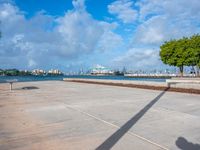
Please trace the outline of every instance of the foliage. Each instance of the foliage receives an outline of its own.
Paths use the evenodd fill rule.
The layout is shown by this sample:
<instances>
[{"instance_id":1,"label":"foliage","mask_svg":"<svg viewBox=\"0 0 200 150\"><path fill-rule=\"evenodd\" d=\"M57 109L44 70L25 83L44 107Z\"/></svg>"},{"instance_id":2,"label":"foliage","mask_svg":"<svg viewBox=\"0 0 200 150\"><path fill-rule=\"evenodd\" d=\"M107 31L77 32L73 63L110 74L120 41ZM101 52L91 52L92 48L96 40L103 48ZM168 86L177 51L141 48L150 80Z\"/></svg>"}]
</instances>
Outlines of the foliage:
<instances>
[{"instance_id":1,"label":"foliage","mask_svg":"<svg viewBox=\"0 0 200 150\"><path fill-rule=\"evenodd\" d=\"M191 37L190 38L184 37L178 40L171 40L166 42L162 45L160 47L160 57L164 64L169 64L167 65L179 67L182 76L183 74L183 67L186 66L195 66L199 67L200 65L200 35L196 34L198 35L194 35Z\"/></svg>"},{"instance_id":2,"label":"foliage","mask_svg":"<svg viewBox=\"0 0 200 150\"><path fill-rule=\"evenodd\" d=\"M31 75L31 72L25 71L27 72L23 71L20 71L16 69L8 69L4 70L0 69L0 75L13 76L20 76Z\"/></svg>"},{"instance_id":3,"label":"foliage","mask_svg":"<svg viewBox=\"0 0 200 150\"><path fill-rule=\"evenodd\" d=\"M198 35L194 35L191 37L190 44L191 46L190 47L191 59L190 66L192 63L195 67L196 64L199 68L200 66L200 35L196 34Z\"/></svg>"}]
</instances>

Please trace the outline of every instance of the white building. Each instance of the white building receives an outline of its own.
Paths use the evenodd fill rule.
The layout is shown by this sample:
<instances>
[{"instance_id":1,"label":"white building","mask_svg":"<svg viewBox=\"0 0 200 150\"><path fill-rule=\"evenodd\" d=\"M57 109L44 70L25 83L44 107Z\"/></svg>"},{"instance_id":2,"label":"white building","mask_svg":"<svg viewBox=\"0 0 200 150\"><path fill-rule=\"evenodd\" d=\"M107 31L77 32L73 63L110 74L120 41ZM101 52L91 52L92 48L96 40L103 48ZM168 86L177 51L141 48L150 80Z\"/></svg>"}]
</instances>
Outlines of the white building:
<instances>
[{"instance_id":1,"label":"white building","mask_svg":"<svg viewBox=\"0 0 200 150\"><path fill-rule=\"evenodd\" d=\"M57 69L54 70L52 69L47 72L50 74L54 74L59 75L63 73Z\"/></svg>"},{"instance_id":2,"label":"white building","mask_svg":"<svg viewBox=\"0 0 200 150\"><path fill-rule=\"evenodd\" d=\"M44 70L40 69L34 69L32 72L33 75L42 75L46 73Z\"/></svg>"}]
</instances>

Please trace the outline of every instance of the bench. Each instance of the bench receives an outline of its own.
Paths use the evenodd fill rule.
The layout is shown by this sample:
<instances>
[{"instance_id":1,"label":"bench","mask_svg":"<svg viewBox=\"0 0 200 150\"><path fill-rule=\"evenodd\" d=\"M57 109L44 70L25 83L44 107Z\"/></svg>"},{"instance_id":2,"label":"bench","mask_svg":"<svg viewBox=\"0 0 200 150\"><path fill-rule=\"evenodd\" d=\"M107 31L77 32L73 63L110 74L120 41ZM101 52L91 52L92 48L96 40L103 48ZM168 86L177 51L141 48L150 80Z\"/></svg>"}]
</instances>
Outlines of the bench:
<instances>
[{"instance_id":1,"label":"bench","mask_svg":"<svg viewBox=\"0 0 200 150\"><path fill-rule=\"evenodd\" d=\"M200 84L200 80L198 79L193 78L189 79L184 79L186 78L180 79L182 78L178 79L167 79L166 82L168 87L170 87L171 84L183 83L196 84Z\"/></svg>"},{"instance_id":2,"label":"bench","mask_svg":"<svg viewBox=\"0 0 200 150\"><path fill-rule=\"evenodd\" d=\"M6 80L6 82L10 84L10 91L12 91L12 87L13 83L14 83L18 81L17 79L12 79L14 80Z\"/></svg>"}]
</instances>

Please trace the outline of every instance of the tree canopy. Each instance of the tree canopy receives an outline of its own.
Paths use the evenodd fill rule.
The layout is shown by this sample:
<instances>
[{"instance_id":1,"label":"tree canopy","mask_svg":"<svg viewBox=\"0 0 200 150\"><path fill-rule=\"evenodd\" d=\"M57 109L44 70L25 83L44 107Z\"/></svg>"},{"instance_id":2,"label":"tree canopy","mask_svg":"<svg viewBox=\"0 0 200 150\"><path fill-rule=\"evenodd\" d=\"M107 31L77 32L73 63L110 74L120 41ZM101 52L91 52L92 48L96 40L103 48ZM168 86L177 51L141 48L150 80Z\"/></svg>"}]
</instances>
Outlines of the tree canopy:
<instances>
[{"instance_id":1,"label":"tree canopy","mask_svg":"<svg viewBox=\"0 0 200 150\"><path fill-rule=\"evenodd\" d=\"M160 56L163 63L168 65L173 66L179 67L181 75L183 75L183 67L186 66L196 66L198 71L198 69L200 65L200 35L198 34L188 38L186 37L176 40L171 40L166 42L162 45L160 47Z\"/></svg>"}]
</instances>

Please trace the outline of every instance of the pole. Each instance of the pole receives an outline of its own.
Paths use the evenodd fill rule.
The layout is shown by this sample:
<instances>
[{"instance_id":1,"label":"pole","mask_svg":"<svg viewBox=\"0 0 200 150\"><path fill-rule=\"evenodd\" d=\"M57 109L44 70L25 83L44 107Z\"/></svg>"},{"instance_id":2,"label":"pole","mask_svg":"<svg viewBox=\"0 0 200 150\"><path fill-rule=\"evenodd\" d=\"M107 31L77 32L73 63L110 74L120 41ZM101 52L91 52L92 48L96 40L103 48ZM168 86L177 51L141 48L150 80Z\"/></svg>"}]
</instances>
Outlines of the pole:
<instances>
[{"instance_id":1,"label":"pole","mask_svg":"<svg viewBox=\"0 0 200 150\"><path fill-rule=\"evenodd\" d=\"M10 91L12 91L12 82L10 82Z\"/></svg>"}]
</instances>

